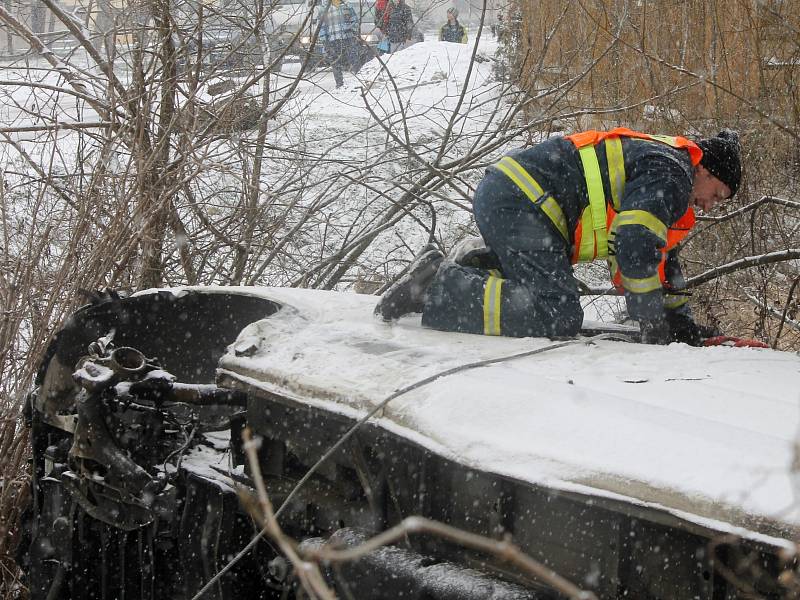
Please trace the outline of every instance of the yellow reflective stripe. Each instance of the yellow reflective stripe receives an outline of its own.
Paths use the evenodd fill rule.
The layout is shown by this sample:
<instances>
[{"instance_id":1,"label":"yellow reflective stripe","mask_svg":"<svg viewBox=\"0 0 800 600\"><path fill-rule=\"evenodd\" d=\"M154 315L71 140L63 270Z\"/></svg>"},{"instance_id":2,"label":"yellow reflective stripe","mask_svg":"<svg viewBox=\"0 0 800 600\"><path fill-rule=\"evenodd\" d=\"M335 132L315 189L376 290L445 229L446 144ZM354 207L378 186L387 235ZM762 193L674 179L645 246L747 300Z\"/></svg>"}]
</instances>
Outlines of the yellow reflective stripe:
<instances>
[{"instance_id":1,"label":"yellow reflective stripe","mask_svg":"<svg viewBox=\"0 0 800 600\"><path fill-rule=\"evenodd\" d=\"M615 210L619 211L620 203L624 193L624 187L626 178L625 173L624 159L622 147L622 140L618 137L606 139L605 145L608 168L609 179L611 188L612 204Z\"/></svg>"},{"instance_id":2,"label":"yellow reflective stripe","mask_svg":"<svg viewBox=\"0 0 800 600\"><path fill-rule=\"evenodd\" d=\"M561 208L553 197L545 194L542 188L528 172L513 158L505 156L494 166L511 179L526 195L533 203L538 205L552 221L565 240L569 241L569 237L566 218Z\"/></svg>"},{"instance_id":3,"label":"yellow reflective stripe","mask_svg":"<svg viewBox=\"0 0 800 600\"><path fill-rule=\"evenodd\" d=\"M644 278L632 278L621 275L622 284L627 291L632 293L641 294L647 293L661 288L662 286L659 276L658 274Z\"/></svg>"},{"instance_id":4,"label":"yellow reflective stripe","mask_svg":"<svg viewBox=\"0 0 800 600\"><path fill-rule=\"evenodd\" d=\"M582 262L595 260L595 237L592 228L592 211L589 205L584 210L581 217L581 237L578 255L578 260Z\"/></svg>"},{"instance_id":5,"label":"yellow reflective stripe","mask_svg":"<svg viewBox=\"0 0 800 600\"><path fill-rule=\"evenodd\" d=\"M618 266L615 255L610 254L607 258L607 261L611 278L613 283L613 281L618 271ZM615 287L617 285L614 281Z\"/></svg>"},{"instance_id":6,"label":"yellow reflective stripe","mask_svg":"<svg viewBox=\"0 0 800 600\"><path fill-rule=\"evenodd\" d=\"M615 218L612 224L612 229L615 233L621 227L627 225L640 225L648 229L666 243L667 239L667 226L659 219L651 213L641 210L627 210L619 213Z\"/></svg>"},{"instance_id":7,"label":"yellow reflective stripe","mask_svg":"<svg viewBox=\"0 0 800 600\"><path fill-rule=\"evenodd\" d=\"M538 183L519 163L509 156L505 156L494 166L508 176L529 198L532 202L537 203L540 197L544 195L544 191Z\"/></svg>"},{"instance_id":8,"label":"yellow reflective stripe","mask_svg":"<svg viewBox=\"0 0 800 600\"><path fill-rule=\"evenodd\" d=\"M494 276L500 278L502 278L502 273L497 269L489 269L489 273Z\"/></svg>"},{"instance_id":9,"label":"yellow reflective stripe","mask_svg":"<svg viewBox=\"0 0 800 600\"><path fill-rule=\"evenodd\" d=\"M484 335L501 335L500 319L501 313L501 290L504 280L491 274L487 280L485 285L483 302L484 322Z\"/></svg>"},{"instance_id":10,"label":"yellow reflective stripe","mask_svg":"<svg viewBox=\"0 0 800 600\"><path fill-rule=\"evenodd\" d=\"M656 134L650 134L653 139L669 145L673 147L677 147L677 141L675 137L666 135Z\"/></svg>"},{"instance_id":11,"label":"yellow reflective stripe","mask_svg":"<svg viewBox=\"0 0 800 600\"><path fill-rule=\"evenodd\" d=\"M565 240L569 241L568 227L566 218L560 206L552 196L548 195L539 205L542 210L550 219L556 228Z\"/></svg>"},{"instance_id":12,"label":"yellow reflective stripe","mask_svg":"<svg viewBox=\"0 0 800 600\"><path fill-rule=\"evenodd\" d=\"M664 295L664 304L665 308L670 309L676 309L683 305L687 303L689 299L687 295L670 294L668 293Z\"/></svg>"},{"instance_id":13,"label":"yellow reflective stripe","mask_svg":"<svg viewBox=\"0 0 800 600\"><path fill-rule=\"evenodd\" d=\"M579 150L581 160L587 185L589 200L589 206L591 207L593 228L595 231L606 230L606 219L605 200L599 164L595 147L593 146L585 146Z\"/></svg>"},{"instance_id":14,"label":"yellow reflective stripe","mask_svg":"<svg viewBox=\"0 0 800 600\"><path fill-rule=\"evenodd\" d=\"M593 247L591 254L595 255L590 258L581 258L581 260L590 260L595 257L606 257L608 253L607 239L606 204L599 164L595 146L584 146L579 152L583 167L589 199L589 211L591 219L591 229L583 228L581 246L584 247L583 240L588 237L593 243L596 239L596 254ZM585 225L587 221L582 221ZM583 215L586 216L586 210Z\"/></svg>"}]
</instances>

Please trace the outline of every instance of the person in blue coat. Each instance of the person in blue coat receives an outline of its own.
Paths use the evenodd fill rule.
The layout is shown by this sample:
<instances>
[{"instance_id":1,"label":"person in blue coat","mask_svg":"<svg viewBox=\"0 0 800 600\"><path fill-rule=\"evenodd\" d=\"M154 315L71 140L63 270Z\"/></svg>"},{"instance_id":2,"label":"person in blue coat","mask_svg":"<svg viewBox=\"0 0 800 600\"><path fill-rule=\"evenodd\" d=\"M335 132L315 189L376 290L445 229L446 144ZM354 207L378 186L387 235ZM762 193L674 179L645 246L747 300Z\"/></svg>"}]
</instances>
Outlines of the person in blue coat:
<instances>
[{"instance_id":1,"label":"person in blue coat","mask_svg":"<svg viewBox=\"0 0 800 600\"><path fill-rule=\"evenodd\" d=\"M337 89L343 86L343 68L351 69L356 62L356 38L359 27L358 20L354 10L350 4L342 0L331 0L320 7L319 17L321 21L319 36L320 40L323 44L327 59L331 66Z\"/></svg>"}]
</instances>

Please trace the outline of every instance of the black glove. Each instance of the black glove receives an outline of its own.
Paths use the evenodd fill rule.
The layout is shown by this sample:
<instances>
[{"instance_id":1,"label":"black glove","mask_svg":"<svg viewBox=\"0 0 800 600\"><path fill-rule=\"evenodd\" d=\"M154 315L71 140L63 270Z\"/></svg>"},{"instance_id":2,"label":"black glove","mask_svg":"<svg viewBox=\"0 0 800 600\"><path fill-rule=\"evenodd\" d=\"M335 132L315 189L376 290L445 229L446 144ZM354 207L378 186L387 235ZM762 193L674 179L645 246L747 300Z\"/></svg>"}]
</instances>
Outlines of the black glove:
<instances>
[{"instance_id":1,"label":"black glove","mask_svg":"<svg viewBox=\"0 0 800 600\"><path fill-rule=\"evenodd\" d=\"M655 321L640 321L641 342L646 344L665 345L670 343L671 339L670 332L670 328L667 322L663 320Z\"/></svg>"},{"instance_id":2,"label":"black glove","mask_svg":"<svg viewBox=\"0 0 800 600\"><path fill-rule=\"evenodd\" d=\"M701 340L705 340L714 337L723 336L724 334L720 329L714 326L700 325L696 325L698 330Z\"/></svg>"},{"instance_id":3,"label":"black glove","mask_svg":"<svg viewBox=\"0 0 800 600\"><path fill-rule=\"evenodd\" d=\"M696 324L692 318L688 315L667 311L666 316L666 321L669 327L671 341L680 342L693 346L702 346L705 339L717 336L722 335L720 331L715 327L700 325Z\"/></svg>"}]
</instances>

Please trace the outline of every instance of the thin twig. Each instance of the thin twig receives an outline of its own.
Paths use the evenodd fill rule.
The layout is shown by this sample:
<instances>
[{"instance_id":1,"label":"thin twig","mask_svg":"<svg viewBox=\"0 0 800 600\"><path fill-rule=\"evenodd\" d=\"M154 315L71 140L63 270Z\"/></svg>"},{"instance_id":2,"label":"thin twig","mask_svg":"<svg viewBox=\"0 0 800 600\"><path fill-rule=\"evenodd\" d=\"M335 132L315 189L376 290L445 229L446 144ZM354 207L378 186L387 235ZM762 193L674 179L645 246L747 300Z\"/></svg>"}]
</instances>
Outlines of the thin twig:
<instances>
[{"instance_id":1,"label":"thin twig","mask_svg":"<svg viewBox=\"0 0 800 600\"><path fill-rule=\"evenodd\" d=\"M717 278L723 275L758 266L791 260L800 258L800 248L792 248L786 250L778 251L757 256L749 257L745 257L710 269L696 276L687 279L686 284L682 289L690 289Z\"/></svg>"},{"instance_id":2,"label":"thin twig","mask_svg":"<svg viewBox=\"0 0 800 600\"><path fill-rule=\"evenodd\" d=\"M745 206L738 209L717 217L713 216L701 215L697 217L698 221L713 222L721 222L726 221L766 204L775 204L785 206L791 208L800 209L800 202L778 197L765 195L753 202Z\"/></svg>"},{"instance_id":3,"label":"thin twig","mask_svg":"<svg viewBox=\"0 0 800 600\"><path fill-rule=\"evenodd\" d=\"M253 439L250 431L248 427L242 433L244 440L244 447L255 485L260 508L260 523L268 535L276 542L280 549L294 567L296 575L312 599L317 598L324 600L335 600L335 595L325 582L317 563L303 560L297 552L296 545L293 540L284 534L279 525L266 489L261 471L257 453L257 444ZM196 597L200 596L202 589Z\"/></svg>"}]
</instances>

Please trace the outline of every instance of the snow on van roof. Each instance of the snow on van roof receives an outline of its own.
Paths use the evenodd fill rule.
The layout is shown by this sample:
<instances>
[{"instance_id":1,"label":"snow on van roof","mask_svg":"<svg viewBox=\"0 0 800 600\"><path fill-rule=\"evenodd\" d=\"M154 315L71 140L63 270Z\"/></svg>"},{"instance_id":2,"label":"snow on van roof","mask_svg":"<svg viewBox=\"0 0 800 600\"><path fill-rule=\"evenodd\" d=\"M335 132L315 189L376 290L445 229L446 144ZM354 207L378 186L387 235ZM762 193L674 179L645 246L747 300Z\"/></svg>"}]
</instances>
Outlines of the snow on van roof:
<instances>
[{"instance_id":1,"label":"snow on van roof","mask_svg":"<svg viewBox=\"0 0 800 600\"><path fill-rule=\"evenodd\" d=\"M800 358L795 354L749 348L693 348L680 343L663 347L604 340L583 340L538 354L465 371L440 379L391 401L375 422L461 464L552 488L613 497L654 506L698 523L731 524L751 532L788 537L800 529L792 466L799 418ZM248 326L220 362L220 373L288 398L358 418L399 388L455 366L552 346L553 341L541 338L518 339L438 332L422 328L417 315L387 325L371 315L376 297L324 291L262 288L224 288L263 296L285 305L277 314ZM255 349L239 356L235 348Z\"/></svg>"}]
</instances>

